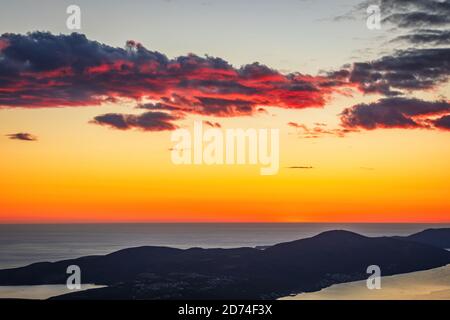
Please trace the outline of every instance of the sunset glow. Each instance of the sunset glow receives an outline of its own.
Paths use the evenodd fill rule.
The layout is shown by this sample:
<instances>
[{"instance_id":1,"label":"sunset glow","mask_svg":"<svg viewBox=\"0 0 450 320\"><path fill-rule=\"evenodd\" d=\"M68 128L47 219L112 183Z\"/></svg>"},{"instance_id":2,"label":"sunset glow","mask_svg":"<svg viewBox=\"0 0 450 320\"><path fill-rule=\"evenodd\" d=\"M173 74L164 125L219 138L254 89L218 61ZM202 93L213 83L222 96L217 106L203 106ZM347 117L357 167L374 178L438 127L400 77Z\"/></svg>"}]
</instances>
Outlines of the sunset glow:
<instances>
[{"instance_id":1,"label":"sunset glow","mask_svg":"<svg viewBox=\"0 0 450 320\"><path fill-rule=\"evenodd\" d=\"M252 37L252 30L243 28L250 44L240 46L240 34L230 38L227 29L204 16L204 23L211 23L211 28L200 34L195 16L189 27L193 38L178 37L161 28L146 28L146 32L133 25L125 32L109 22L120 11L114 7L103 20L111 29L87 23L85 29L73 34L54 22L28 30L27 25L8 18L2 22L0 41L0 223L141 222L450 222L450 111L448 73L448 49L439 45L415 50L413 45L383 47L376 37L388 37L387 30L369 31L363 22L326 22L307 36L301 26L308 18L307 8L299 13L304 19L288 19L290 12L274 13L273 21L294 21L299 34L290 37L276 28L267 32L263 17L255 17L252 26L262 28L267 38ZM170 162L171 132L179 127L191 130L195 120L217 123L217 128L275 128L280 130L280 166L277 175L261 176L256 165L200 165L178 166ZM352 32L347 38L367 37L374 54L368 56L367 43L338 41L338 31ZM183 28L185 17L171 12L172 29ZM167 12L171 3L165 2L152 9ZM220 8L213 15L221 22L227 16ZM140 21L142 8L136 4L136 21ZM366 54L350 58L350 53L366 50ZM404 67L410 64L416 69L405 72ZM91 10L102 12L95 4ZM426 62L414 64L415 58Z\"/></svg>"}]
</instances>

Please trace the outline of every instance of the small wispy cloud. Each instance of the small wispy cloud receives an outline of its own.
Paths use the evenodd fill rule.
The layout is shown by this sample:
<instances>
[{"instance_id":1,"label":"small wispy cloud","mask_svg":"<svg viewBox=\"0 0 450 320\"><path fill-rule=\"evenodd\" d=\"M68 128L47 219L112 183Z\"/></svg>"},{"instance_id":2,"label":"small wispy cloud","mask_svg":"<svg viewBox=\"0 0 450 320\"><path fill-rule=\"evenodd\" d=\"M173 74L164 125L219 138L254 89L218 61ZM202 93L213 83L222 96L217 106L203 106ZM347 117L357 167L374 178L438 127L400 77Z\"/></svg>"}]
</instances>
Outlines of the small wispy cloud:
<instances>
[{"instance_id":1,"label":"small wispy cloud","mask_svg":"<svg viewBox=\"0 0 450 320\"><path fill-rule=\"evenodd\" d=\"M5 136L9 137L9 139L27 141L36 141L38 140L37 137L29 133L24 133L23 132L19 133L8 134Z\"/></svg>"},{"instance_id":2,"label":"small wispy cloud","mask_svg":"<svg viewBox=\"0 0 450 320\"><path fill-rule=\"evenodd\" d=\"M287 167L287 169L312 169L315 167L311 166L291 166Z\"/></svg>"},{"instance_id":3,"label":"small wispy cloud","mask_svg":"<svg viewBox=\"0 0 450 320\"><path fill-rule=\"evenodd\" d=\"M288 125L289 126L297 129L297 132L300 137L307 138L320 138L326 136L331 136L344 137L348 133L357 131L356 130L347 128L339 128L327 129L326 124L320 123L316 123L314 127L310 128L304 124L293 122L289 122Z\"/></svg>"}]
</instances>

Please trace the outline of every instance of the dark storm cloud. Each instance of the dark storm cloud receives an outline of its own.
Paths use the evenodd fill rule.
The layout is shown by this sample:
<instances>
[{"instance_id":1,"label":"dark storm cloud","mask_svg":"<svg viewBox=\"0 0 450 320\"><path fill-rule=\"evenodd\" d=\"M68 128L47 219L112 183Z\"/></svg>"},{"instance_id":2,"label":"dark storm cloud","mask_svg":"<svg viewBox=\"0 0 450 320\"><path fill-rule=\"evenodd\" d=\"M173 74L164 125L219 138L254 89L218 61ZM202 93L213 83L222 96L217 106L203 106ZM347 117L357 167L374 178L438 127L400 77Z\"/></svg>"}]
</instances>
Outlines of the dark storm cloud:
<instances>
[{"instance_id":1,"label":"dark storm cloud","mask_svg":"<svg viewBox=\"0 0 450 320\"><path fill-rule=\"evenodd\" d=\"M101 104L106 101L117 101L121 99L142 99L147 98L159 102L154 107L201 114L212 114L222 116L235 116L254 113L260 105L268 105L282 108L295 108L318 107L325 105L327 95L332 94L333 88L326 85L327 79L294 73L286 75L261 64L255 63L236 68L223 59L209 56L201 57L191 54L171 59L156 51L150 51L135 41L128 41L125 48L116 48L87 39L83 34L58 35L42 32L33 32L25 35L6 33L0 37L0 107L22 107L27 108L95 105Z\"/></svg>"},{"instance_id":2,"label":"dark storm cloud","mask_svg":"<svg viewBox=\"0 0 450 320\"><path fill-rule=\"evenodd\" d=\"M174 121L179 119L179 118L170 114L162 112L146 112L140 115L126 114L110 113L97 116L94 119L91 123L108 126L116 129L125 130L134 128L146 131L155 131L174 130L178 128L175 124L171 123Z\"/></svg>"},{"instance_id":3,"label":"dark storm cloud","mask_svg":"<svg viewBox=\"0 0 450 320\"><path fill-rule=\"evenodd\" d=\"M450 1L446 0L443 1L439 0L381 0L379 4L386 21L393 23L401 28L422 27L439 27L444 26L450 23Z\"/></svg>"},{"instance_id":4,"label":"dark storm cloud","mask_svg":"<svg viewBox=\"0 0 450 320\"><path fill-rule=\"evenodd\" d=\"M392 40L393 42L402 41L406 41L415 44L427 44L442 45L446 45L450 44L450 30L436 30L426 29L424 30L416 30L412 33L400 36Z\"/></svg>"},{"instance_id":5,"label":"dark storm cloud","mask_svg":"<svg viewBox=\"0 0 450 320\"><path fill-rule=\"evenodd\" d=\"M374 103L366 104L359 104L344 110L341 115L341 121L344 128L361 128L370 130L378 128L429 128L430 117L436 115L450 113L450 104L446 101L440 101L430 102L418 99L397 97L382 99ZM435 124L436 128L440 126Z\"/></svg>"},{"instance_id":6,"label":"dark storm cloud","mask_svg":"<svg viewBox=\"0 0 450 320\"><path fill-rule=\"evenodd\" d=\"M367 8L372 5L378 5L381 11L382 25L388 24L391 28L408 30L409 36L402 37L402 41L409 41L413 44L421 43L422 44L446 44L445 38L427 35L427 36L422 35L421 29L425 29L432 30L436 32L445 31L450 26L450 0L445 0L365 0L353 7L350 11L343 15L336 17L334 21L339 21L349 19L367 19ZM415 33L419 36L414 37Z\"/></svg>"},{"instance_id":7,"label":"dark storm cloud","mask_svg":"<svg viewBox=\"0 0 450 320\"><path fill-rule=\"evenodd\" d=\"M441 129L446 130L450 130L450 115L445 115L447 116L444 116L432 121L433 125L438 128Z\"/></svg>"},{"instance_id":8,"label":"dark storm cloud","mask_svg":"<svg viewBox=\"0 0 450 320\"><path fill-rule=\"evenodd\" d=\"M336 81L347 82L356 85L363 93L378 93L390 96L400 95L408 91L431 89L447 81L450 73L450 48L432 48L428 49L410 49L397 52L369 62L359 62L355 63L350 67L337 71L328 73L328 76Z\"/></svg>"},{"instance_id":9,"label":"dark storm cloud","mask_svg":"<svg viewBox=\"0 0 450 320\"><path fill-rule=\"evenodd\" d=\"M411 48L403 50L399 50L372 61L363 61L357 62L340 70L327 73L335 83L348 81L357 86L363 93L377 93L389 96L396 96L417 90L431 89L447 81L450 69L450 48L440 48L435 46L450 44L450 0L384 0L374 1L370 0L359 3L345 17L357 16L361 13L367 16L366 9L371 5L378 5L381 11L383 29L383 23L389 23L393 28L394 33L400 28L403 34L395 37L390 41L395 42L401 41L411 44L425 46L424 48Z\"/></svg>"},{"instance_id":10,"label":"dark storm cloud","mask_svg":"<svg viewBox=\"0 0 450 320\"><path fill-rule=\"evenodd\" d=\"M151 51L134 41L128 41L124 48L113 47L90 40L80 34L58 35L42 32L33 32L25 35L6 33L0 36L0 108L23 108L56 107L99 105L106 102L118 103L123 100L133 100L138 104L137 108L147 111L140 115L111 113L98 116L91 122L123 130L134 128L151 131L170 130L177 128L175 121L192 114L226 117L252 115L265 110L264 106L297 109L312 107L323 107L334 93L349 94L349 88L357 88L364 93L376 93L391 97L403 95L418 90L432 89L448 81L450 66L450 48L431 48L402 50L372 61L358 62L320 76L314 76L297 73L282 74L278 71L256 62L236 68L223 59L209 56L201 57L191 54L171 59L156 51ZM351 129L331 129L318 126L312 128L298 127L306 137L313 138L328 135L344 136ZM392 116L390 125L409 127L419 126L415 120L401 112ZM434 37L436 42L445 40L449 31L422 30L422 37ZM367 120L368 127L377 125L380 116L375 111L372 122ZM428 42L432 39L421 40L418 33L407 41ZM148 104L141 101L153 101Z\"/></svg>"},{"instance_id":11,"label":"dark storm cloud","mask_svg":"<svg viewBox=\"0 0 450 320\"><path fill-rule=\"evenodd\" d=\"M398 27L403 28L430 27L439 27L444 26L450 23L450 17L444 14L433 14L422 12L412 12L408 13L396 13L391 15L384 19L385 21L395 23Z\"/></svg>"}]
</instances>

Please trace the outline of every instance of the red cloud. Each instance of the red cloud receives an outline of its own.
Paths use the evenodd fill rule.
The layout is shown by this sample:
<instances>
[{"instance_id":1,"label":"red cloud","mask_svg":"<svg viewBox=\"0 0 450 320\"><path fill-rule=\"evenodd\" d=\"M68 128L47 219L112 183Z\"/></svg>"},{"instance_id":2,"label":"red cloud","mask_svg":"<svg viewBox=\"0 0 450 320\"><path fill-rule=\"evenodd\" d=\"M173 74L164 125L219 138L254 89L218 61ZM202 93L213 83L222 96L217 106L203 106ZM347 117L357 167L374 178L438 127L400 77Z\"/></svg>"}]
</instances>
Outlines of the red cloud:
<instances>
[{"instance_id":1,"label":"red cloud","mask_svg":"<svg viewBox=\"0 0 450 320\"><path fill-rule=\"evenodd\" d=\"M130 98L138 100L146 98L158 101L173 109L183 112L219 116L235 116L251 114L258 110L258 106L272 106L286 108L322 107L333 89L326 77L315 77L294 73L285 75L258 63L251 64L236 68L220 58L208 57L200 57L192 54L171 59L158 52L148 50L140 44L129 40L124 49L111 47L88 39L82 34L56 35L48 33L35 32L26 35L14 34L3 34L0 38L2 46L0 65L0 107L26 107L24 108L98 105L109 99Z\"/></svg>"},{"instance_id":2,"label":"red cloud","mask_svg":"<svg viewBox=\"0 0 450 320\"><path fill-rule=\"evenodd\" d=\"M171 59L158 52L149 50L139 43L129 40L124 48L111 47L88 39L82 34L61 35L39 32L24 35L7 33L0 36L0 107L21 107L25 108L83 106L97 105L122 99L135 99L140 107L150 111L140 116L109 114L101 116L93 122L121 129L138 128L145 130L173 130L177 126L172 122L182 118L187 114L198 114L223 117L251 115L257 112L264 112L263 106L298 109L324 106L332 93L348 93L349 88L357 88L365 93L380 93L391 97L390 102L400 101L401 105L367 107L358 105L342 113L343 129L327 130L319 126L312 129L300 126L306 136L313 137L332 134L340 136L355 128L402 127L406 128L426 126L445 129L448 119L433 124L432 118L420 119L421 115L409 115L401 108L405 101L391 99L406 92L432 88L448 80L450 52L448 48L420 49L400 51L368 63L357 63L323 76L314 76L297 73L283 74L257 62L236 68L223 59L208 56L202 57L191 54ZM149 99L155 102L142 105L141 101ZM412 108L424 107L424 102L418 106L415 100Z\"/></svg>"}]
</instances>

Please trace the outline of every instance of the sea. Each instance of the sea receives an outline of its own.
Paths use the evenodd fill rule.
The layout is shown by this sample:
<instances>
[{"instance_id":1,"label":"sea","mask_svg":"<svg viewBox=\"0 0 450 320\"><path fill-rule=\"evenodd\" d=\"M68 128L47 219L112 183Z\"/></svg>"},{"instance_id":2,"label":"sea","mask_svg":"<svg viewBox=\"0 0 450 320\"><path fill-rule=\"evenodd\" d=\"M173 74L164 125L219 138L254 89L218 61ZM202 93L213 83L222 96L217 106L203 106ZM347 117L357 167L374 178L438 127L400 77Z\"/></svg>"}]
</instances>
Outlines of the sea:
<instances>
[{"instance_id":1,"label":"sea","mask_svg":"<svg viewBox=\"0 0 450 320\"><path fill-rule=\"evenodd\" d=\"M32 263L48 261L50 262L90 255L103 255L125 248L141 246L165 246L185 249L193 247L214 248L249 247L263 246L310 237L328 230L346 230L373 237L378 236L409 235L430 228L449 228L450 224L405 224L401 223L389 224L334 224L312 223L155 223L124 224L0 224L0 269L4 269L24 266Z\"/></svg>"}]
</instances>

